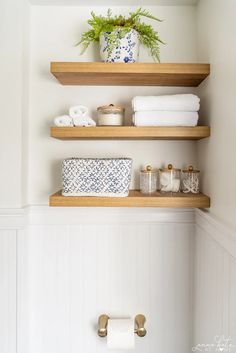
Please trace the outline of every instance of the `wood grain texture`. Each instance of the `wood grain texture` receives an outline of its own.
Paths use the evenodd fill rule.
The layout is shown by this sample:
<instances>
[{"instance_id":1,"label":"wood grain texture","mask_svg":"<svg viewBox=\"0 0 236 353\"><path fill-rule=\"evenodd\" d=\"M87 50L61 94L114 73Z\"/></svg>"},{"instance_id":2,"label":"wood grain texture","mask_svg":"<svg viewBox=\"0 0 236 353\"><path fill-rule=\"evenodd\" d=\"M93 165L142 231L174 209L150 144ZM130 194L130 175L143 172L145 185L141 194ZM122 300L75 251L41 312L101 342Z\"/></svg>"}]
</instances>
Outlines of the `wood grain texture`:
<instances>
[{"instance_id":1,"label":"wood grain texture","mask_svg":"<svg viewBox=\"0 0 236 353\"><path fill-rule=\"evenodd\" d=\"M50 196L49 203L50 206L75 207L158 207L181 208L210 208L210 201L209 197L203 194L190 194L178 193L174 194L157 192L151 195L145 195L141 193L137 190L130 190L129 197L84 197L66 196L62 196L61 191L59 191L54 194Z\"/></svg>"},{"instance_id":2,"label":"wood grain texture","mask_svg":"<svg viewBox=\"0 0 236 353\"><path fill-rule=\"evenodd\" d=\"M210 73L210 64L188 64L160 63L131 63L133 64L117 63L89 62L51 62L51 72L58 80L62 85L87 85L134 86L177 86L194 87L199 85Z\"/></svg>"},{"instance_id":3,"label":"wood grain texture","mask_svg":"<svg viewBox=\"0 0 236 353\"><path fill-rule=\"evenodd\" d=\"M186 127L147 127L125 126L116 127L108 126L100 126L96 127L51 127L51 137L64 140L81 139L81 140L86 139L97 139L104 140L108 139L125 140L192 140L197 140L211 136L210 135L210 127L206 126Z\"/></svg>"}]
</instances>

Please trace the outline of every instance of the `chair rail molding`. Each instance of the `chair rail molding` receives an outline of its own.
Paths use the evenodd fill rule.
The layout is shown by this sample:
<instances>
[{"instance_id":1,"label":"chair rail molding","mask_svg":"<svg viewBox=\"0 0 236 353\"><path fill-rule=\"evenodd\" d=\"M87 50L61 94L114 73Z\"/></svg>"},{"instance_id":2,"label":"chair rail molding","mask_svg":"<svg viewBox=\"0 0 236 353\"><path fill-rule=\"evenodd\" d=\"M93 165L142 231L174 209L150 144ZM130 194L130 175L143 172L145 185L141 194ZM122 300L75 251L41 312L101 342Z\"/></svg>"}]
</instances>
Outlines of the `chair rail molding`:
<instances>
[{"instance_id":1,"label":"chair rail molding","mask_svg":"<svg viewBox=\"0 0 236 353\"><path fill-rule=\"evenodd\" d=\"M23 229L28 225L63 225L90 224L107 224L148 223L190 223L195 224L195 227L199 227L209 234L213 239L229 252L232 256L236 257L236 232L206 211L199 209L177 209L133 208L129 209L119 208L103 208L99 209L95 208L90 208L88 213L88 208L55 208L47 206L38 206L30 205L25 207L16 209L12 208L0 209L0 230Z\"/></svg>"},{"instance_id":2,"label":"chair rail molding","mask_svg":"<svg viewBox=\"0 0 236 353\"><path fill-rule=\"evenodd\" d=\"M28 208L16 208L18 209L12 208L0 208L0 230L6 230L15 229L13 230L21 229L25 228L28 223Z\"/></svg>"},{"instance_id":3,"label":"chair rail molding","mask_svg":"<svg viewBox=\"0 0 236 353\"><path fill-rule=\"evenodd\" d=\"M221 221L219 220L208 212L199 209L195 209L195 226L200 228L206 232L209 235L223 248L232 256L236 259L236 231L227 226Z\"/></svg>"},{"instance_id":4,"label":"chair rail molding","mask_svg":"<svg viewBox=\"0 0 236 353\"><path fill-rule=\"evenodd\" d=\"M140 208L132 208L128 209L122 208L103 208L99 209L95 208L72 208L55 208L47 206L34 206L30 205L20 209L0 209L0 229L22 229L29 225L66 225L89 224L108 224L149 223L190 223L194 224L195 216L194 209L172 209Z\"/></svg>"}]
</instances>

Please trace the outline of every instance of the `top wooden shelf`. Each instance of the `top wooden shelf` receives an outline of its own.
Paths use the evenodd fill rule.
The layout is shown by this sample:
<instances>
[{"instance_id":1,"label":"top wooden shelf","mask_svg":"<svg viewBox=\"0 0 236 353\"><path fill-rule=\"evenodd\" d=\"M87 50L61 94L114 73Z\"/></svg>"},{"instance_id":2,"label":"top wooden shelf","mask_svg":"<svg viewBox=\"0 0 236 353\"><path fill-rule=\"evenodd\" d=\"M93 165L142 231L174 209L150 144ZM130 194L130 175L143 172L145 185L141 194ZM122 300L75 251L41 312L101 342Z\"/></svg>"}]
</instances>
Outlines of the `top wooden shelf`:
<instances>
[{"instance_id":1,"label":"top wooden shelf","mask_svg":"<svg viewBox=\"0 0 236 353\"><path fill-rule=\"evenodd\" d=\"M196 87L210 74L210 64L199 64L149 63L129 63L131 64L121 63L87 62L51 62L51 72L62 85L72 85L123 86L175 86Z\"/></svg>"}]
</instances>

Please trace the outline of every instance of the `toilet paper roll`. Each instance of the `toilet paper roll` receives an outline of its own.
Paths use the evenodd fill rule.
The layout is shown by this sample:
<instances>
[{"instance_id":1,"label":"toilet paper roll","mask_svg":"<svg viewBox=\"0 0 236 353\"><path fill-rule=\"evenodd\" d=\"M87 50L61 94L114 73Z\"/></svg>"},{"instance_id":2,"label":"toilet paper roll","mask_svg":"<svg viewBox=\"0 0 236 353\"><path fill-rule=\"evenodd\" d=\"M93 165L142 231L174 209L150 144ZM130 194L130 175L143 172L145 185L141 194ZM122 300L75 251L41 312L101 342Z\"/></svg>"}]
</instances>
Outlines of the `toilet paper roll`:
<instances>
[{"instance_id":1,"label":"toilet paper roll","mask_svg":"<svg viewBox=\"0 0 236 353\"><path fill-rule=\"evenodd\" d=\"M107 345L109 349L122 349L126 350L130 349L134 349L135 345L134 330L134 320L132 319L110 319L108 320L107 335Z\"/></svg>"}]
</instances>

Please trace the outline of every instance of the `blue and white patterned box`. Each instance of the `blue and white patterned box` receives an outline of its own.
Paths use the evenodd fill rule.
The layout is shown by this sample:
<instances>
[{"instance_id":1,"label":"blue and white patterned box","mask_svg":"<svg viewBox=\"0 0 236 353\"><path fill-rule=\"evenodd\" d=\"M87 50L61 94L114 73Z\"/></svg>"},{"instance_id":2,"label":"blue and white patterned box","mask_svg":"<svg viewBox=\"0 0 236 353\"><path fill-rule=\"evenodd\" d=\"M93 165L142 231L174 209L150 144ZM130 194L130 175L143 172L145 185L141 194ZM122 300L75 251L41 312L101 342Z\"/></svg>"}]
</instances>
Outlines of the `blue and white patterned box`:
<instances>
[{"instance_id":1,"label":"blue and white patterned box","mask_svg":"<svg viewBox=\"0 0 236 353\"><path fill-rule=\"evenodd\" d=\"M131 179L132 159L128 158L71 158L69 159L65 159L62 164L62 180L63 186L62 195L67 196L96 196L119 197L124 197L128 196L130 183Z\"/></svg>"}]
</instances>

